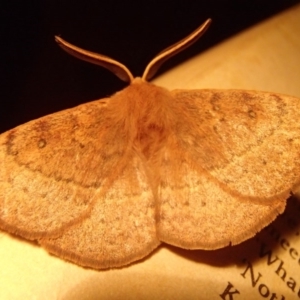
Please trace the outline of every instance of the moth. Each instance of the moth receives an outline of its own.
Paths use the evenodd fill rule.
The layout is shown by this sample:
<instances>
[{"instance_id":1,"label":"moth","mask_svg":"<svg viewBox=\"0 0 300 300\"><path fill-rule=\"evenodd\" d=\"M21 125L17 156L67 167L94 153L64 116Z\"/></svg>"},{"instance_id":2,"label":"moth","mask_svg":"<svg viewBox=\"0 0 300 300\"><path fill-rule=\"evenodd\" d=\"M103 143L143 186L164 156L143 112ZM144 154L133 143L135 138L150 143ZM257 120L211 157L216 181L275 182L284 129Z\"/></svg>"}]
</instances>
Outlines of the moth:
<instances>
[{"instance_id":1,"label":"moth","mask_svg":"<svg viewBox=\"0 0 300 300\"><path fill-rule=\"evenodd\" d=\"M161 52L150 62L141 78L135 78L124 65L108 57L78 48L56 36L56 40L63 49L76 57L105 67L130 84L123 90L109 97L88 103L40 118L19 126L0 135L0 228L30 240L35 240L53 254L79 265L99 269L124 266L145 257L163 242L187 249L215 249L240 243L254 235L283 212L287 198L300 187L300 99L274 93L239 90L168 90L147 82L165 60L195 42L209 26L209 19L204 24L184 39Z\"/></svg>"}]
</instances>

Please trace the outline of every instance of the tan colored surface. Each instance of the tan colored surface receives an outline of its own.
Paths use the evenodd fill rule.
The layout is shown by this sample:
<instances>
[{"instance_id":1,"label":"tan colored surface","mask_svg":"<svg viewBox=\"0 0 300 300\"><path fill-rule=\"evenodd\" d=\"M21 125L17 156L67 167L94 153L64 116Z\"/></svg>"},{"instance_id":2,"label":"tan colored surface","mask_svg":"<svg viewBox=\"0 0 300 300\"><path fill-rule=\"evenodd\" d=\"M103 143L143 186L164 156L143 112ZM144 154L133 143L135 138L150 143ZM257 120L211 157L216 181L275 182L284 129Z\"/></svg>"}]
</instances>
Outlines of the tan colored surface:
<instances>
[{"instance_id":1,"label":"tan colored surface","mask_svg":"<svg viewBox=\"0 0 300 300\"><path fill-rule=\"evenodd\" d=\"M124 295L123 299L139 298L148 299L182 299L184 295L190 299L220 299L219 294L223 292L228 282L233 282L245 296L240 299L258 299L258 287L253 289L249 279L245 280L241 274L246 268L241 262L243 257L254 258L258 239L253 239L236 247L212 252L198 251L186 251L164 245L143 261L126 268L106 271L95 271L81 268L49 255L45 250L32 244L9 236L3 233L0 237L0 256L1 260L0 279L0 299L117 299ZM155 80L156 83L169 88L236 88L266 90L300 97L300 42L299 38L300 26L300 5L255 27L193 59ZM280 219L277 223L290 245L276 249L276 256L285 258L285 268L288 273L287 277L294 277L296 284L293 292L280 277L274 275L274 269L268 271L271 266L266 267L265 261L256 260L255 271L263 274L263 281L271 292L276 292L279 300L282 294L288 299L295 297L300 285L298 257L289 255L287 250L297 249L300 254L299 233L300 229L299 210L299 202L295 202L290 213L297 223L293 230L288 230L281 224L285 219ZM258 237L264 239L264 233Z\"/></svg>"}]
</instances>

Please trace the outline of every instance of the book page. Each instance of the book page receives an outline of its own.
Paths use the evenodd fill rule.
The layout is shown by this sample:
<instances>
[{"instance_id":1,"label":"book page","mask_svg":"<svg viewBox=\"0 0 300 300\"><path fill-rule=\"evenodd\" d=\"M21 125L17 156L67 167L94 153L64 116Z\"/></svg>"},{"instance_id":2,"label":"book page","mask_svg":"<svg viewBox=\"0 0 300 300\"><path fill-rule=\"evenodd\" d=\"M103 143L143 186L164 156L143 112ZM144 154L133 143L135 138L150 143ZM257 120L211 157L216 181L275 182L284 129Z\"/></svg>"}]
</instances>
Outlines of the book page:
<instances>
[{"instance_id":1,"label":"book page","mask_svg":"<svg viewBox=\"0 0 300 300\"><path fill-rule=\"evenodd\" d=\"M222 299L226 300L251 299L300 299L300 200L295 196L288 200L285 212L266 228L252 238L239 245L212 251L195 250L190 251L163 244L149 256L142 260L124 268L99 271L80 267L49 254L42 248L35 244L1 232L0 237L0 299L132 299ZM297 6L247 30L202 54L193 58L154 80L156 84L172 89L179 88L191 89L200 88L232 88L271 91L300 97L300 42L299 38L300 26L300 5Z\"/></svg>"}]
</instances>

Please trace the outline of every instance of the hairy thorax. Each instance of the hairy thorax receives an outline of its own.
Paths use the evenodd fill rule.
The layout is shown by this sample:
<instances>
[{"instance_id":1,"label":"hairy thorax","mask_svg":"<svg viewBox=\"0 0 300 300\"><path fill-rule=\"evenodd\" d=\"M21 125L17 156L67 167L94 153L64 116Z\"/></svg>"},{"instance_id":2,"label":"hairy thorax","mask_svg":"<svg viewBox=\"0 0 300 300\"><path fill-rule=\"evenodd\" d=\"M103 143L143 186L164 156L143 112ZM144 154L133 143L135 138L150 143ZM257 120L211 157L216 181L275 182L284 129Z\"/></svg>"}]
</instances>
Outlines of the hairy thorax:
<instances>
[{"instance_id":1,"label":"hairy thorax","mask_svg":"<svg viewBox=\"0 0 300 300\"><path fill-rule=\"evenodd\" d=\"M176 123L177 118L170 107L172 107L173 98L170 92L163 88L156 87L149 83L144 82L141 78L136 78L134 82L122 92L116 94L112 99L112 106L118 105L119 124L113 124L120 134L124 134L134 149L144 156L146 160L150 160L155 157L161 152L168 137L172 136L172 128ZM124 99L123 94L126 90L127 99Z\"/></svg>"}]
</instances>

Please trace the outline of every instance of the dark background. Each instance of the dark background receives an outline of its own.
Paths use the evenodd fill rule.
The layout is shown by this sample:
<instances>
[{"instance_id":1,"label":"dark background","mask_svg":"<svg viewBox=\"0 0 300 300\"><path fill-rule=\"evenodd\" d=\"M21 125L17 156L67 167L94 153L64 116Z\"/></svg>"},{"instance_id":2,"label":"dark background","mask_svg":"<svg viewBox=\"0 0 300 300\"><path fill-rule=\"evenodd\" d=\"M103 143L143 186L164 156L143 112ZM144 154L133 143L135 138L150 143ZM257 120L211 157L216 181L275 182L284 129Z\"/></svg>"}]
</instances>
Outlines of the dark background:
<instances>
[{"instance_id":1,"label":"dark background","mask_svg":"<svg viewBox=\"0 0 300 300\"><path fill-rule=\"evenodd\" d=\"M23 1L2 3L0 11L1 52L0 93L0 133L35 118L89 101L107 96L123 88L126 84L105 69L76 59L63 52L54 41L54 35L59 35L68 41L82 48L107 55L126 65L135 76L141 76L146 65L158 52L186 36L208 18L212 18L213 22L209 30L194 46L165 64L161 72L245 29L300 2L299 0L252 0L236 1L232 0L196 1L104 1L45 0L41 1Z\"/></svg>"}]
</instances>

